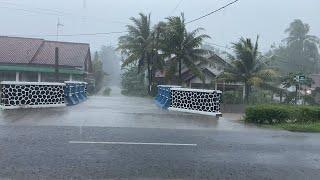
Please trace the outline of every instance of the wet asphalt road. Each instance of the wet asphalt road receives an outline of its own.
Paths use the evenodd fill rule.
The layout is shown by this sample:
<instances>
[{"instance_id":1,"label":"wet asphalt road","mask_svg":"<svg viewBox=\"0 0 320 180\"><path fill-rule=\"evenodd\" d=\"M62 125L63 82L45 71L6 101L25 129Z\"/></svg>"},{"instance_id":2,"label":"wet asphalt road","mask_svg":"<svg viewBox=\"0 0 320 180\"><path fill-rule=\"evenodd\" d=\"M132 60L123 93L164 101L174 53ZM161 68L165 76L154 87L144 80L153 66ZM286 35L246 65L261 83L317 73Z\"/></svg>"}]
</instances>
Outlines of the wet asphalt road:
<instances>
[{"instance_id":1,"label":"wet asphalt road","mask_svg":"<svg viewBox=\"0 0 320 180\"><path fill-rule=\"evenodd\" d=\"M296 133L263 129L245 125L236 121L239 116L227 114L225 118L217 120L209 117L162 111L153 106L152 100L137 98L113 97L106 98L92 97L90 100L78 106L61 109L28 110L4 112L0 112L0 179L282 179L320 179L320 134ZM97 142L130 142L139 144L74 144L70 141ZM167 144L140 144L142 143L171 143L178 146L171 146ZM180 144L190 144L185 146Z\"/></svg>"}]
</instances>

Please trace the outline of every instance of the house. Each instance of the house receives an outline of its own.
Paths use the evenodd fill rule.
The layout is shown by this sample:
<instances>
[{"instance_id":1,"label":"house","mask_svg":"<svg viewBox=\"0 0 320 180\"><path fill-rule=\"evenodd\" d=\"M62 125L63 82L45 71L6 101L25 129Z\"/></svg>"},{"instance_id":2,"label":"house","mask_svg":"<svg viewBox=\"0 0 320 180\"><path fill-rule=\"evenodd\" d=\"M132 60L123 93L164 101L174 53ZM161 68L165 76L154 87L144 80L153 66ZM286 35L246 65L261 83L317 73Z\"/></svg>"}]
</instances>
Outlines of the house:
<instances>
[{"instance_id":1,"label":"house","mask_svg":"<svg viewBox=\"0 0 320 180\"><path fill-rule=\"evenodd\" d=\"M202 70L204 77L204 79L202 80L194 74L193 74L191 70L185 67L182 71L182 78L184 83L183 85L187 87L194 88L202 88L209 89L216 88L216 77L220 75L223 71L225 66L228 63L219 56L215 54L213 54L208 57L209 62L211 62L211 65L207 62L197 62L197 67Z\"/></svg>"},{"instance_id":2,"label":"house","mask_svg":"<svg viewBox=\"0 0 320 180\"><path fill-rule=\"evenodd\" d=\"M312 89L320 88L320 74L313 74L312 73L311 78L313 82L311 86Z\"/></svg>"},{"instance_id":3,"label":"house","mask_svg":"<svg viewBox=\"0 0 320 180\"><path fill-rule=\"evenodd\" d=\"M0 81L15 81L38 82L50 82L59 81L61 82L70 80L77 81L90 81L90 75L92 71L92 64L89 44L83 43L64 42L56 41L49 41L42 39L32 38L14 37L0 36ZM56 64L55 48L58 48L58 67ZM56 79L55 72L58 68L58 79Z\"/></svg>"}]
</instances>

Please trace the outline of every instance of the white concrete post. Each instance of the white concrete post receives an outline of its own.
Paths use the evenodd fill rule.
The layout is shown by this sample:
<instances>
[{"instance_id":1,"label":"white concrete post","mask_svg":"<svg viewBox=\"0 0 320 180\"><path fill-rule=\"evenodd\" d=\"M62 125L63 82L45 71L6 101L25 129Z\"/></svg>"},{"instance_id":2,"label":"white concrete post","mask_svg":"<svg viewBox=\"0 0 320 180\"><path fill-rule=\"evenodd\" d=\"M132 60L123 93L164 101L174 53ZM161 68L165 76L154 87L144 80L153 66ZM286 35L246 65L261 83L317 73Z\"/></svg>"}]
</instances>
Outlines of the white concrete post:
<instances>
[{"instance_id":1,"label":"white concrete post","mask_svg":"<svg viewBox=\"0 0 320 180\"><path fill-rule=\"evenodd\" d=\"M72 81L73 77L72 78L72 74L69 74L69 81Z\"/></svg>"},{"instance_id":2,"label":"white concrete post","mask_svg":"<svg viewBox=\"0 0 320 180\"><path fill-rule=\"evenodd\" d=\"M19 76L20 76L20 72L16 72L16 80L17 82L20 81Z\"/></svg>"},{"instance_id":3,"label":"white concrete post","mask_svg":"<svg viewBox=\"0 0 320 180\"><path fill-rule=\"evenodd\" d=\"M38 82L41 82L41 72L38 72Z\"/></svg>"}]
</instances>

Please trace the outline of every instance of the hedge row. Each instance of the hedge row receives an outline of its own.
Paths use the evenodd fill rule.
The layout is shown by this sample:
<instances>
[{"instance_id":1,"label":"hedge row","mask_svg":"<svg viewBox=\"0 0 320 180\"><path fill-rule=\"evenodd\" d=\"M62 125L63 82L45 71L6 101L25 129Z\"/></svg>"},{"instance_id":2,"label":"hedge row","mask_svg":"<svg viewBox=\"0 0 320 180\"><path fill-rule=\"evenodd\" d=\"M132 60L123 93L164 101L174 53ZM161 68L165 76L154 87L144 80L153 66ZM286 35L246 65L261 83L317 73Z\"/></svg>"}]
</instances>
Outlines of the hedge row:
<instances>
[{"instance_id":1,"label":"hedge row","mask_svg":"<svg viewBox=\"0 0 320 180\"><path fill-rule=\"evenodd\" d=\"M262 124L284 123L297 122L320 122L320 106L300 106L286 105L272 104L269 104L265 105L260 105L247 107L245 113L245 121L250 122Z\"/></svg>"}]
</instances>

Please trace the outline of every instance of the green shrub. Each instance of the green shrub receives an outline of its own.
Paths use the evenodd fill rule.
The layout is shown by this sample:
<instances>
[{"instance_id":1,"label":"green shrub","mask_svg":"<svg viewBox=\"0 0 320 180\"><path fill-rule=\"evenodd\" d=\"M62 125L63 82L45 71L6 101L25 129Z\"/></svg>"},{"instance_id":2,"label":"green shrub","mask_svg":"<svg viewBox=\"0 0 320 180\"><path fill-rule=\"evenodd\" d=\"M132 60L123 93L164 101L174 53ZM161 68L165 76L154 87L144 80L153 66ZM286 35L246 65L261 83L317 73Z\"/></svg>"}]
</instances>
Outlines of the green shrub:
<instances>
[{"instance_id":1,"label":"green shrub","mask_svg":"<svg viewBox=\"0 0 320 180\"><path fill-rule=\"evenodd\" d=\"M122 75L122 79L121 83L123 91L122 89L121 93L124 95L129 96L136 96L143 97L148 95L147 88L147 87L144 82L144 73L139 72L137 67L130 67L132 68L128 68Z\"/></svg>"},{"instance_id":2,"label":"green shrub","mask_svg":"<svg viewBox=\"0 0 320 180\"><path fill-rule=\"evenodd\" d=\"M247 107L245 113L245 120L248 122L263 124L285 123L294 122L320 122L320 107L314 106L304 106L284 105L272 104L268 104L266 105L260 105Z\"/></svg>"},{"instance_id":3,"label":"green shrub","mask_svg":"<svg viewBox=\"0 0 320 180\"><path fill-rule=\"evenodd\" d=\"M107 87L108 88L105 88L104 92L103 90L103 95L106 96L110 96L111 92L111 88Z\"/></svg>"},{"instance_id":4,"label":"green shrub","mask_svg":"<svg viewBox=\"0 0 320 180\"><path fill-rule=\"evenodd\" d=\"M223 91L222 99L222 103L227 104L239 104L243 103L243 100L242 93L238 91L225 91L224 93Z\"/></svg>"}]
</instances>

